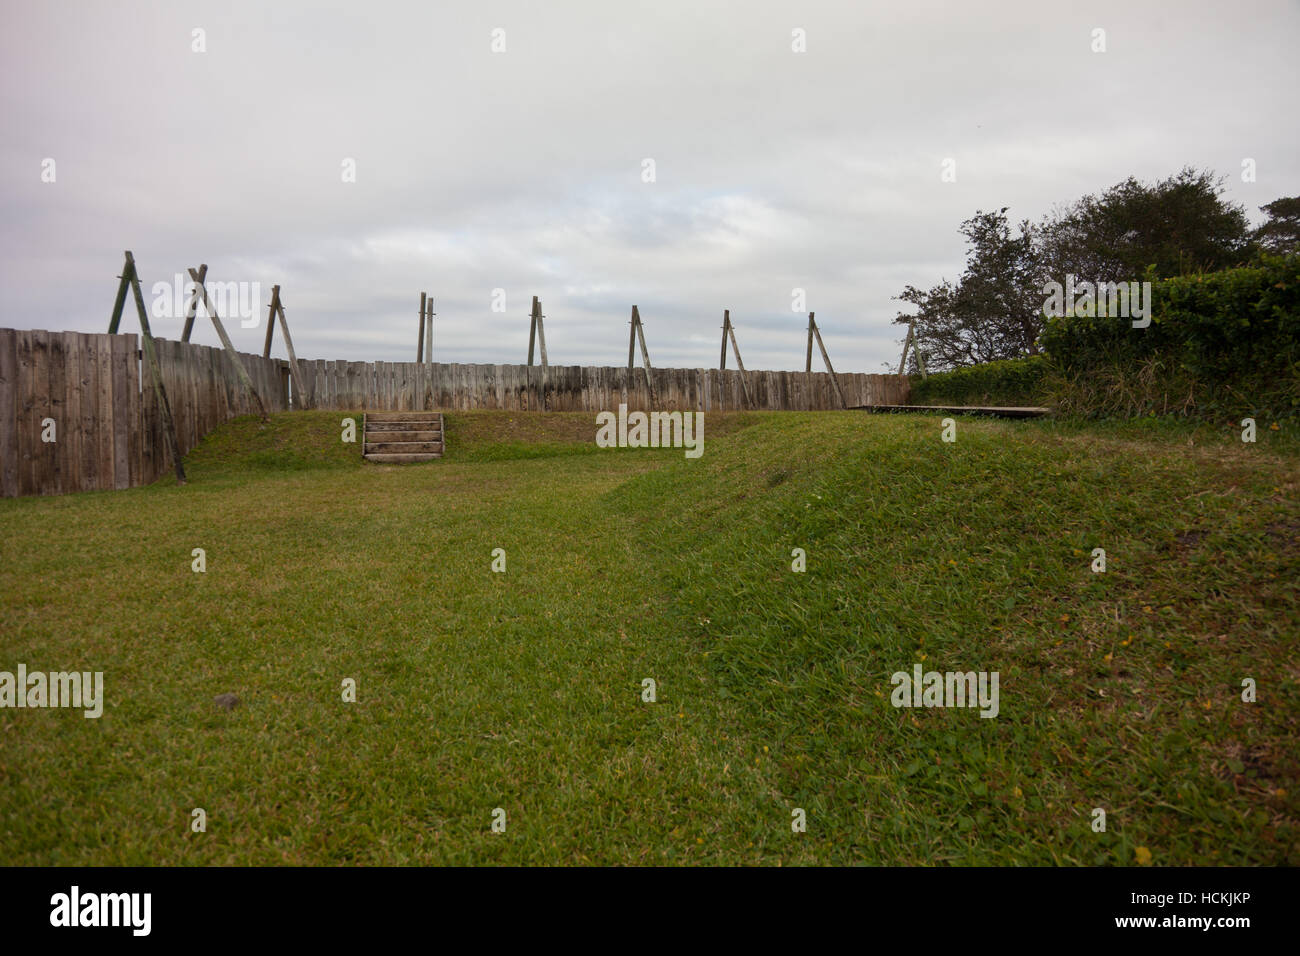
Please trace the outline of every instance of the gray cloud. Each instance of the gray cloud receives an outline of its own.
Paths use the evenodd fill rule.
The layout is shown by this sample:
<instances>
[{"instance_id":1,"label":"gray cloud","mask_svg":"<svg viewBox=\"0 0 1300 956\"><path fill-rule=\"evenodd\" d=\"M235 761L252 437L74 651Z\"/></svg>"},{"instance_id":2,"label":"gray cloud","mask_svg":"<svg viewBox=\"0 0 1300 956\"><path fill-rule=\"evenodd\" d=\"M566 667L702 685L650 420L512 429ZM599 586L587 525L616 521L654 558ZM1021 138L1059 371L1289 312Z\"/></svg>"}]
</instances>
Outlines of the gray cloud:
<instances>
[{"instance_id":1,"label":"gray cloud","mask_svg":"<svg viewBox=\"0 0 1300 956\"><path fill-rule=\"evenodd\" d=\"M838 369L876 371L899 356L895 293L960 273L963 245L956 226L977 209L1009 206L1014 217L1036 219L1055 205L1133 175L1153 180L1192 164L1229 174L1229 196L1249 208L1300 191L1300 157L1292 120L1300 7L1287 3L1100 3L1057 9L1045 4L655 3L256 4L226 3L53 3L6 6L0 43L5 139L0 151L0 272L8 326L104 330L124 249L132 248L148 285L206 261L214 278L281 286L299 355L322 358L411 359L419 291L436 295L438 358L450 361L523 361L530 296L544 300L550 358L556 364L618 364L625 358L630 305L639 305L655 365L715 364L723 308L730 308L748 367L802 368L804 315L790 312L792 288L804 288ZM234 326L238 346L257 351L263 333ZM42 158L56 159L57 183L40 183ZM1240 182L1242 158L1257 160L1258 182ZM1107 30L1107 53L1090 52L1092 28ZM939 182L944 157L957 160L957 183ZM508 312L490 312L492 289L506 289ZM807 53L791 53L792 29L807 30ZM490 52L491 30L505 29L507 53ZM192 29L206 30L207 53L191 53ZM343 159L356 159L357 183L341 182ZM641 182L641 161L655 159L657 182ZM210 324L195 339L215 344Z\"/></svg>"}]
</instances>

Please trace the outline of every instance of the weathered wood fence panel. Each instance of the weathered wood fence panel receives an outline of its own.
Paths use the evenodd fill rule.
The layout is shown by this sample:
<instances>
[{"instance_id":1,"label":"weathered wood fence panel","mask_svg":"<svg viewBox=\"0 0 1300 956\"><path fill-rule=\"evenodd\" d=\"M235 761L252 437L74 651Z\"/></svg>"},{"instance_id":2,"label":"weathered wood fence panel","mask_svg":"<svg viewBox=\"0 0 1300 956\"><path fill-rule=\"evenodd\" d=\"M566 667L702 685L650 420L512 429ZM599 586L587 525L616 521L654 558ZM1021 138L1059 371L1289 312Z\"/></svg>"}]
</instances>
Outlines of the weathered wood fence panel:
<instances>
[{"instance_id":1,"label":"weathered wood fence panel","mask_svg":"<svg viewBox=\"0 0 1300 956\"><path fill-rule=\"evenodd\" d=\"M481 409L579 411L613 410L623 402L631 409L730 411L746 409L743 374L756 410L828 410L840 407L828 374L785 371L654 368L651 373L656 403L652 409L645 370L636 366L629 381L626 367L549 366L544 381L540 366L402 362L394 363L298 361L312 407L344 411L379 410L460 410ZM908 381L893 375L838 373L847 405L906 404Z\"/></svg>"},{"instance_id":2,"label":"weathered wood fence panel","mask_svg":"<svg viewBox=\"0 0 1300 956\"><path fill-rule=\"evenodd\" d=\"M0 329L0 497L58 494L86 490L123 489L151 482L172 468L155 392L142 375L137 335ZM160 371L176 424L178 444L183 457L208 431L237 415L257 413L255 403L238 382L232 363L225 350L156 338ZM245 366L269 413L289 409L287 383L282 361L240 353Z\"/></svg>"},{"instance_id":3,"label":"weathered wood fence panel","mask_svg":"<svg viewBox=\"0 0 1300 956\"><path fill-rule=\"evenodd\" d=\"M142 368L137 335L0 329L0 497L128 488L153 481L172 467L156 395ZM732 411L746 408L743 374L755 410L819 410L839 407L828 373L656 368L650 372L655 402L652 407L645 368L608 367L548 366L478 364L299 360L305 403L296 398L293 406L343 411L504 409L599 412L626 403L630 409ZM156 338L159 367L175 424L179 451L183 457L210 431L235 416L259 413L256 403L242 386L226 349ZM838 377L847 405L906 404L909 390L905 377L841 372ZM268 413L290 409L290 382L285 361L238 353Z\"/></svg>"}]
</instances>

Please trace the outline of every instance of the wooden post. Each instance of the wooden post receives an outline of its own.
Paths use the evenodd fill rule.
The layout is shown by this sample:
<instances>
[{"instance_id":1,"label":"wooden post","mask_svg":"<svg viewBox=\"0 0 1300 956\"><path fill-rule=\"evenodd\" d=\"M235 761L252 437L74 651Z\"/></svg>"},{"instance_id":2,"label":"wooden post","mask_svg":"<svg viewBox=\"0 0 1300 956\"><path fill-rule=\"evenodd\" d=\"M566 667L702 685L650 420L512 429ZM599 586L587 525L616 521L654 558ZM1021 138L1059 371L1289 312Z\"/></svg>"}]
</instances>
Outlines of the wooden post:
<instances>
[{"instance_id":1,"label":"wooden post","mask_svg":"<svg viewBox=\"0 0 1300 956\"><path fill-rule=\"evenodd\" d=\"M813 394L811 373L812 375L812 359L813 337L812 314L810 313L809 323L807 331L807 342L804 389L809 410L812 410L812 400Z\"/></svg>"},{"instance_id":2,"label":"wooden post","mask_svg":"<svg viewBox=\"0 0 1300 956\"><path fill-rule=\"evenodd\" d=\"M279 285L273 287L273 293L268 312L268 317L263 356L265 358L269 358L270 356L276 319L278 299L277 301Z\"/></svg>"},{"instance_id":3,"label":"wooden post","mask_svg":"<svg viewBox=\"0 0 1300 956\"><path fill-rule=\"evenodd\" d=\"M141 327L143 351L160 411L163 417L164 437L173 460L178 485L184 485L186 480L173 419L157 359L155 343L151 333L141 288L131 252L127 250L125 254L133 294Z\"/></svg>"},{"instance_id":4,"label":"wooden post","mask_svg":"<svg viewBox=\"0 0 1300 956\"><path fill-rule=\"evenodd\" d=\"M432 317L430 317L428 333L429 335L430 360L430 368L432 377L430 406L437 407L432 397L440 395L438 372L432 361L432 342L433 330Z\"/></svg>"},{"instance_id":5,"label":"wooden post","mask_svg":"<svg viewBox=\"0 0 1300 956\"><path fill-rule=\"evenodd\" d=\"M535 341L537 325L538 303L538 299L535 295L532 300L532 306L530 316L530 331L527 364L531 367L534 361Z\"/></svg>"},{"instance_id":6,"label":"wooden post","mask_svg":"<svg viewBox=\"0 0 1300 956\"><path fill-rule=\"evenodd\" d=\"M549 365L548 361L547 350L544 333L544 317L540 301L537 299L536 325L537 329L537 338L544 381L545 381Z\"/></svg>"},{"instance_id":7,"label":"wooden post","mask_svg":"<svg viewBox=\"0 0 1300 956\"><path fill-rule=\"evenodd\" d=\"M828 373L829 373L834 390L842 408L848 408L843 395L838 378L834 370L814 319L814 312L809 312L809 323L810 335L815 335L816 339Z\"/></svg>"},{"instance_id":8,"label":"wooden post","mask_svg":"<svg viewBox=\"0 0 1300 956\"><path fill-rule=\"evenodd\" d=\"M117 334L134 266L129 251L125 261L122 275L119 277L120 281L108 329L108 334Z\"/></svg>"},{"instance_id":9,"label":"wooden post","mask_svg":"<svg viewBox=\"0 0 1300 956\"><path fill-rule=\"evenodd\" d=\"M546 397L546 389L548 382L548 360L544 334L543 317L539 298L534 296L532 302L528 358L528 386L532 388L532 368L534 360L535 344L540 346L540 353L542 378L541 389L541 405L544 410L547 404Z\"/></svg>"},{"instance_id":10,"label":"wooden post","mask_svg":"<svg viewBox=\"0 0 1300 956\"><path fill-rule=\"evenodd\" d=\"M730 323L729 316L729 310L724 310L724 324L722 328L722 336L719 369L720 373L725 371L728 340L728 332ZM719 374L719 411L724 410L725 406L725 394L723 384L724 376Z\"/></svg>"},{"instance_id":11,"label":"wooden post","mask_svg":"<svg viewBox=\"0 0 1300 956\"><path fill-rule=\"evenodd\" d=\"M908 330L906 335L901 357L900 362L899 376L906 375L906 370L905 366L908 351L913 339L913 321L909 321L908 326Z\"/></svg>"},{"instance_id":12,"label":"wooden post","mask_svg":"<svg viewBox=\"0 0 1300 956\"><path fill-rule=\"evenodd\" d=\"M197 270L190 268L189 273L196 284L203 305L208 312L224 348L229 356L241 382L251 395L260 413L260 417L265 421L267 417L265 407L224 328L207 294L203 279L201 279Z\"/></svg>"},{"instance_id":13,"label":"wooden post","mask_svg":"<svg viewBox=\"0 0 1300 956\"><path fill-rule=\"evenodd\" d=\"M814 334L813 317L813 313L809 312L809 323L807 333L806 368L806 374L811 374L812 368L812 353Z\"/></svg>"},{"instance_id":14,"label":"wooden post","mask_svg":"<svg viewBox=\"0 0 1300 956\"><path fill-rule=\"evenodd\" d=\"M424 349L425 322L426 304L426 293L420 292L419 323L417 353L416 360L417 364L423 361Z\"/></svg>"},{"instance_id":15,"label":"wooden post","mask_svg":"<svg viewBox=\"0 0 1300 956\"><path fill-rule=\"evenodd\" d=\"M747 374L740 355L734 332L734 328L729 318L729 310L724 310L724 337L723 348L724 360L727 338L729 337L741 378L742 391L747 408L753 408L753 403L749 391L747 381Z\"/></svg>"},{"instance_id":16,"label":"wooden post","mask_svg":"<svg viewBox=\"0 0 1300 956\"><path fill-rule=\"evenodd\" d=\"M197 289L196 293L191 295L187 304L186 319L181 338L181 342L189 342L193 327L197 311ZM199 281L204 282L208 266L202 262L199 268Z\"/></svg>"},{"instance_id":17,"label":"wooden post","mask_svg":"<svg viewBox=\"0 0 1300 956\"><path fill-rule=\"evenodd\" d=\"M548 405L547 390L549 375L549 367L544 332L543 314L540 300L535 297L537 338L540 354L542 378L542 409L547 411Z\"/></svg>"},{"instance_id":18,"label":"wooden post","mask_svg":"<svg viewBox=\"0 0 1300 956\"><path fill-rule=\"evenodd\" d=\"M426 316L427 334L423 336L425 349L424 360L426 364L432 364L433 356L433 319L434 315L433 306L434 301L432 295L427 298L427 311Z\"/></svg>"},{"instance_id":19,"label":"wooden post","mask_svg":"<svg viewBox=\"0 0 1300 956\"><path fill-rule=\"evenodd\" d=\"M280 298L279 285L274 285L272 299L272 322L274 322L274 316L278 313L281 328L287 351L290 371L296 398L295 407L304 409L310 406L310 398L306 396L290 333L285 316L283 304Z\"/></svg>"},{"instance_id":20,"label":"wooden post","mask_svg":"<svg viewBox=\"0 0 1300 956\"><path fill-rule=\"evenodd\" d=\"M629 347L628 381L630 390L635 343L639 342L646 374L648 393L651 407L655 404L654 390L651 365L645 340L643 328L637 305L634 304L632 308L631 329Z\"/></svg>"}]
</instances>

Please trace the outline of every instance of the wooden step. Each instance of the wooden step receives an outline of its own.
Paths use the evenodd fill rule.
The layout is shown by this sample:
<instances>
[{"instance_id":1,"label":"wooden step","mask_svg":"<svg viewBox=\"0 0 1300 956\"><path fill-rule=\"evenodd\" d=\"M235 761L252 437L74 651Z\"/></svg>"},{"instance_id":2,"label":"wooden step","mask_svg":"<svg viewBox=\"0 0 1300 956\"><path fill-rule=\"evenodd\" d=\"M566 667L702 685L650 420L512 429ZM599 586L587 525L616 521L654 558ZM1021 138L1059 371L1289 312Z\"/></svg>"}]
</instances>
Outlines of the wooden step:
<instances>
[{"instance_id":1,"label":"wooden step","mask_svg":"<svg viewBox=\"0 0 1300 956\"><path fill-rule=\"evenodd\" d=\"M363 458L368 461L393 464L421 462L441 458L444 453L442 412L366 412L363 433Z\"/></svg>"},{"instance_id":2,"label":"wooden step","mask_svg":"<svg viewBox=\"0 0 1300 956\"><path fill-rule=\"evenodd\" d=\"M434 411L367 411L365 415L367 422L374 422L378 423L385 422L441 422L442 413Z\"/></svg>"},{"instance_id":3,"label":"wooden step","mask_svg":"<svg viewBox=\"0 0 1300 956\"><path fill-rule=\"evenodd\" d=\"M366 454L365 460L377 463L387 463L391 464L423 462L442 458L441 453L379 453L377 454Z\"/></svg>"},{"instance_id":4,"label":"wooden step","mask_svg":"<svg viewBox=\"0 0 1300 956\"><path fill-rule=\"evenodd\" d=\"M441 428L427 422L405 423L392 422L394 423L368 423L366 429L367 433L383 434L386 440L392 435L409 434L429 435L431 439L393 439L397 440L428 440L441 437Z\"/></svg>"},{"instance_id":5,"label":"wooden step","mask_svg":"<svg viewBox=\"0 0 1300 956\"><path fill-rule=\"evenodd\" d=\"M373 453L432 453L441 454L443 450L442 442L423 441L413 442L365 441L364 446L364 454L369 455Z\"/></svg>"}]
</instances>

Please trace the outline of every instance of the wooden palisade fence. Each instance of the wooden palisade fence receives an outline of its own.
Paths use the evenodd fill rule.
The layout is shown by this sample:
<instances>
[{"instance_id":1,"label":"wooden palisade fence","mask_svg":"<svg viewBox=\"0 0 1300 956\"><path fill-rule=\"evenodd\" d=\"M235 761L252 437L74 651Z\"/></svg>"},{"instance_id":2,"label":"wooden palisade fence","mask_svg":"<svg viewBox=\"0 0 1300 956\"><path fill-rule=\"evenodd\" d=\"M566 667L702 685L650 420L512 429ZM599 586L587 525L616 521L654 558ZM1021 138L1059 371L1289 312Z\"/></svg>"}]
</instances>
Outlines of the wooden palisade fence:
<instances>
[{"instance_id":1,"label":"wooden palisade fence","mask_svg":"<svg viewBox=\"0 0 1300 956\"><path fill-rule=\"evenodd\" d=\"M506 409L597 412L616 409L621 402L641 410L818 410L863 405L907 403L908 379L893 375L843 373L837 376L842 402L828 373L701 369L545 366L545 378L534 365L449 364L296 360L301 384L293 383L293 406L342 411ZM106 334L0 329L0 496L64 493L84 490L128 488L153 481L172 466L156 391L142 367L141 343L135 334ZM155 338L153 344L182 457L208 432L234 416L290 409L289 362L246 353L235 353L260 402L243 383L229 350Z\"/></svg>"},{"instance_id":2,"label":"wooden palisade fence","mask_svg":"<svg viewBox=\"0 0 1300 956\"><path fill-rule=\"evenodd\" d=\"M0 329L0 496L51 494L100 489L122 489L148 483L172 467L158 396L142 366L141 346L136 334L106 334ZM206 433L234 416L260 413L223 349L153 338L153 344L182 456ZM245 369L271 412L289 409L286 363L241 353Z\"/></svg>"}]
</instances>

